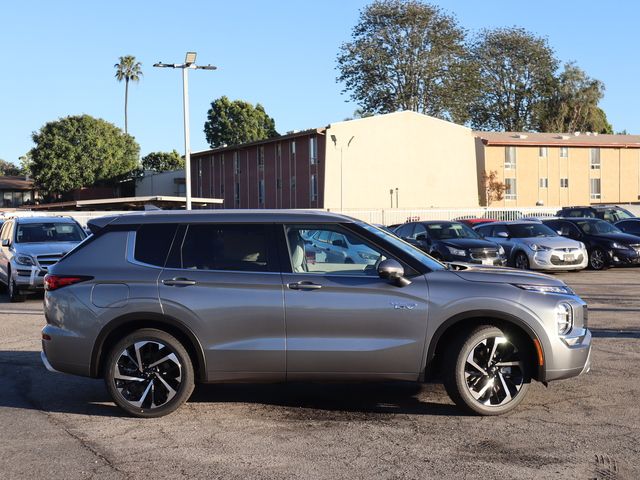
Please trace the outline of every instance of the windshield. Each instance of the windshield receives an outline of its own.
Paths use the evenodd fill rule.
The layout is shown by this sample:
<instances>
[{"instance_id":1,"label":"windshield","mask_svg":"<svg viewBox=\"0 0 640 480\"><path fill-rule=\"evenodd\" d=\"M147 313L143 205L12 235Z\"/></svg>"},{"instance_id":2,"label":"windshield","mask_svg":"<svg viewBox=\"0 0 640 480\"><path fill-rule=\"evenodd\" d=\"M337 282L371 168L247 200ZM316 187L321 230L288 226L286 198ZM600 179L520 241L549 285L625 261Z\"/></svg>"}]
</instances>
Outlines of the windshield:
<instances>
[{"instance_id":1,"label":"windshield","mask_svg":"<svg viewBox=\"0 0 640 480\"><path fill-rule=\"evenodd\" d=\"M603 220L595 220L591 221L581 221L575 222L584 234L591 235L597 235L615 233L624 233L613 225Z\"/></svg>"},{"instance_id":2,"label":"windshield","mask_svg":"<svg viewBox=\"0 0 640 480\"><path fill-rule=\"evenodd\" d=\"M544 237L555 237L559 235L555 232L545 225L536 223L524 223L522 224L512 224L507 226L509 233L512 238L521 238Z\"/></svg>"},{"instance_id":3,"label":"windshield","mask_svg":"<svg viewBox=\"0 0 640 480\"><path fill-rule=\"evenodd\" d=\"M636 217L627 210L619 207L613 209L609 209L602 211L598 212L597 216L602 219L608 222L615 222L623 219L634 218Z\"/></svg>"},{"instance_id":4,"label":"windshield","mask_svg":"<svg viewBox=\"0 0 640 480\"><path fill-rule=\"evenodd\" d=\"M465 225L448 222L444 222L442 223L426 224L424 225L427 229L429 236L434 239L440 240L461 239L459 238L474 239L482 239L475 231Z\"/></svg>"},{"instance_id":5,"label":"windshield","mask_svg":"<svg viewBox=\"0 0 640 480\"><path fill-rule=\"evenodd\" d=\"M16 239L16 243L79 242L85 238L85 235L81 228L75 223L59 223L52 222L48 223L31 223L19 224L17 228Z\"/></svg>"},{"instance_id":6,"label":"windshield","mask_svg":"<svg viewBox=\"0 0 640 480\"><path fill-rule=\"evenodd\" d=\"M432 270L445 270L446 266L432 258L421 250L402 240L395 235L375 226L365 223L359 223L358 225L364 228L368 231L383 239L386 242L391 244L400 249Z\"/></svg>"}]
</instances>

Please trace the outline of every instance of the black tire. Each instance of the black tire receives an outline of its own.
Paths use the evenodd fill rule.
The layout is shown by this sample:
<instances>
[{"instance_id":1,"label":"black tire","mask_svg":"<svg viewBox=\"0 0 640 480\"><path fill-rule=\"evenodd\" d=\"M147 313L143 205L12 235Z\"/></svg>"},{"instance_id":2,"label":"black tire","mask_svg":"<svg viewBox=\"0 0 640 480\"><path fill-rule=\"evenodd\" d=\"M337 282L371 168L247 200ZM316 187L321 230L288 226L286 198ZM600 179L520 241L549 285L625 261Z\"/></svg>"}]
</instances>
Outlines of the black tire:
<instances>
[{"instance_id":1,"label":"black tire","mask_svg":"<svg viewBox=\"0 0 640 480\"><path fill-rule=\"evenodd\" d=\"M524 252L517 252L514 257L514 267L518 269L526 270L530 270L530 265L528 257Z\"/></svg>"},{"instance_id":2,"label":"black tire","mask_svg":"<svg viewBox=\"0 0 640 480\"><path fill-rule=\"evenodd\" d=\"M503 331L495 326L483 325L471 330L463 331L448 347L443 358L443 381L446 391L455 404L467 412L479 415L498 415L506 413L517 407L524 398L530 386L531 379L530 372L532 367L530 350L525 343L517 339L517 335L509 335L508 340ZM500 366L501 363L509 363L509 366ZM469 364L469 357L474 362Z\"/></svg>"},{"instance_id":3,"label":"black tire","mask_svg":"<svg viewBox=\"0 0 640 480\"><path fill-rule=\"evenodd\" d=\"M603 270L608 268L608 264L605 251L599 248L594 248L589 254L589 267L594 270Z\"/></svg>"},{"instance_id":4,"label":"black tire","mask_svg":"<svg viewBox=\"0 0 640 480\"><path fill-rule=\"evenodd\" d=\"M21 294L15 282L11 276L11 270L8 270L8 289L9 299L11 303L20 303L25 302L26 298L25 294Z\"/></svg>"},{"instance_id":5,"label":"black tire","mask_svg":"<svg viewBox=\"0 0 640 480\"><path fill-rule=\"evenodd\" d=\"M106 360L104 374L106 386L116 404L131 416L146 418L155 418L170 414L187 401L194 389L194 369L188 353L183 345L173 336L163 331L154 329L140 329L124 337L111 348ZM125 379L116 377L116 368L120 377L128 377ZM142 362L142 369L137 363ZM161 359L166 359L156 365Z\"/></svg>"}]
</instances>

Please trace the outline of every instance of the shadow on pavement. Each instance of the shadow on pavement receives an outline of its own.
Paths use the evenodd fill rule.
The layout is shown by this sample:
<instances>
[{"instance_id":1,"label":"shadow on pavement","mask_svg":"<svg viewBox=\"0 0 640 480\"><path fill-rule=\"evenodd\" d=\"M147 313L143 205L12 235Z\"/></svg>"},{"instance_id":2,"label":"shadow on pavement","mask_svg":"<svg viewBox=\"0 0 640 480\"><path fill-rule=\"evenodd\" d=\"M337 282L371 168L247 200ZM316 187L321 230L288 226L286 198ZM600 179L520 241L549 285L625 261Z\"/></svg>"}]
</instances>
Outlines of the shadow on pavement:
<instances>
[{"instance_id":1,"label":"shadow on pavement","mask_svg":"<svg viewBox=\"0 0 640 480\"><path fill-rule=\"evenodd\" d=\"M189 403L244 403L270 405L295 409L313 409L336 413L397 414L458 416L462 413L452 404L423 401L417 398L421 393L445 399L446 395L433 386L409 382L390 382L384 383L323 384L319 383L265 384L213 384L197 385ZM28 409L53 412L101 416L125 416L123 412L113 404L102 380L48 372L42 364L39 351L0 351L0 407Z\"/></svg>"}]
</instances>

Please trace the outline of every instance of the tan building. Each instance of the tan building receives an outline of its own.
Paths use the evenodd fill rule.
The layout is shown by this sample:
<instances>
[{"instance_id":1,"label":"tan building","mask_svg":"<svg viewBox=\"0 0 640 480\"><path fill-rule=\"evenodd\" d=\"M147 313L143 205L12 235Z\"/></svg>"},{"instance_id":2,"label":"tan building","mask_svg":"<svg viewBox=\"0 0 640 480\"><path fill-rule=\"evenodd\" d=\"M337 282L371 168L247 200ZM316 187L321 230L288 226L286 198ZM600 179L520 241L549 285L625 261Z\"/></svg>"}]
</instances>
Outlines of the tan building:
<instances>
[{"instance_id":1,"label":"tan building","mask_svg":"<svg viewBox=\"0 0 640 480\"><path fill-rule=\"evenodd\" d=\"M482 176L484 172L496 171L499 179L508 186L503 200L491 202L491 206L520 207L539 205L556 206L638 202L640 198L640 135L608 135L579 132L570 134L495 132L475 132L479 191L483 193ZM480 202L485 205L485 194Z\"/></svg>"},{"instance_id":2,"label":"tan building","mask_svg":"<svg viewBox=\"0 0 640 480\"><path fill-rule=\"evenodd\" d=\"M478 207L478 188L474 134L469 128L413 112L399 112L330 124L326 127L290 133L281 137L230 147L223 147L191 154L193 196L223 198L225 208L298 208L359 209L447 207Z\"/></svg>"}]
</instances>

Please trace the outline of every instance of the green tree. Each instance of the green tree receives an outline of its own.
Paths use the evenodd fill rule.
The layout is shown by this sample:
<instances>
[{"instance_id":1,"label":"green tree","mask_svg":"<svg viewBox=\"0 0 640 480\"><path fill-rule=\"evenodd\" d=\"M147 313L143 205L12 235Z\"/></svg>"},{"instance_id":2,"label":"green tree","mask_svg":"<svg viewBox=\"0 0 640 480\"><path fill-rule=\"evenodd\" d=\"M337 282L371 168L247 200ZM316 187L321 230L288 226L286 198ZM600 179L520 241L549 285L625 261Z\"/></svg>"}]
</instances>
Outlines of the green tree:
<instances>
[{"instance_id":1,"label":"green tree","mask_svg":"<svg viewBox=\"0 0 640 480\"><path fill-rule=\"evenodd\" d=\"M0 159L0 175L5 176L16 176L23 175L21 168L14 164L5 160Z\"/></svg>"},{"instance_id":2,"label":"green tree","mask_svg":"<svg viewBox=\"0 0 640 480\"><path fill-rule=\"evenodd\" d=\"M205 137L212 148L224 145L235 145L280 136L275 129L275 121L267 115L263 107L259 103L255 105L241 100L232 101L225 96L212 101L204 127Z\"/></svg>"},{"instance_id":3,"label":"green tree","mask_svg":"<svg viewBox=\"0 0 640 480\"><path fill-rule=\"evenodd\" d=\"M601 81L591 78L581 69L573 63L567 63L560 75L555 79L553 92L544 105L541 113L540 126L541 131L560 132L591 131L601 133L613 133L613 129L606 119L606 113L597 105L603 97L605 88Z\"/></svg>"},{"instance_id":4,"label":"green tree","mask_svg":"<svg viewBox=\"0 0 640 480\"><path fill-rule=\"evenodd\" d=\"M465 121L467 116L468 90L467 85L472 78L465 45L465 31L458 24L455 18L443 12L439 7L416 0L377 0L360 11L359 21L353 28L351 41L342 44L337 58L338 80L344 84L343 92L359 105L363 111L371 113L388 113L400 110L414 111L456 121Z\"/></svg>"},{"instance_id":5,"label":"green tree","mask_svg":"<svg viewBox=\"0 0 640 480\"><path fill-rule=\"evenodd\" d=\"M492 30L483 30L476 39L471 49L471 59L478 73L478 82L474 100L471 106L471 123L474 128L488 130L523 131L536 130L539 126L539 116L545 102L551 95L555 84L554 75L558 66L558 62L552 49L545 38L538 37L520 28L500 28Z\"/></svg>"},{"instance_id":6,"label":"green tree","mask_svg":"<svg viewBox=\"0 0 640 480\"><path fill-rule=\"evenodd\" d=\"M36 146L30 151L31 158L30 169L37 188L48 194L64 193L74 189L97 184L111 185L138 168L139 146L131 136L122 132L118 127L101 119L97 119L87 115L67 117L47 123L31 136Z\"/></svg>"},{"instance_id":7,"label":"green tree","mask_svg":"<svg viewBox=\"0 0 640 480\"><path fill-rule=\"evenodd\" d=\"M125 82L125 133L128 133L128 115L127 111L128 107L128 86L130 81L138 82L143 74L141 67L143 67L141 63L136 61L135 57L130 55L128 55L119 57L119 62L113 66L117 69L115 77L120 83L123 79Z\"/></svg>"},{"instance_id":8,"label":"green tree","mask_svg":"<svg viewBox=\"0 0 640 480\"><path fill-rule=\"evenodd\" d=\"M149 170L157 172L170 171L184 168L184 159L175 149L170 152L151 152L142 158L142 170Z\"/></svg>"}]
</instances>

